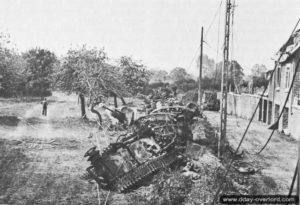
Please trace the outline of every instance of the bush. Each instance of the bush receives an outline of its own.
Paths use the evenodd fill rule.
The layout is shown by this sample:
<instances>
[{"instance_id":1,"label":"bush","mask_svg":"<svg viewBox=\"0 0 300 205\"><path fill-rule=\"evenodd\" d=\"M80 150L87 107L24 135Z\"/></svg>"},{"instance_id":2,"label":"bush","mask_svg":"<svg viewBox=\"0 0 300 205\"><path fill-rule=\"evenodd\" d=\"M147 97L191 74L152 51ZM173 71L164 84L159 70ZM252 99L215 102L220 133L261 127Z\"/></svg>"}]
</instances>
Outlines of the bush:
<instances>
[{"instance_id":1,"label":"bush","mask_svg":"<svg viewBox=\"0 0 300 205\"><path fill-rule=\"evenodd\" d=\"M49 90L43 90L41 91L37 89L33 89L31 90L30 90L28 94L30 95L28 96L37 97L47 97L52 95L52 92Z\"/></svg>"},{"instance_id":2,"label":"bush","mask_svg":"<svg viewBox=\"0 0 300 205\"><path fill-rule=\"evenodd\" d=\"M259 76L261 77L254 76L253 79L253 88L260 87L267 87L268 85L268 80L263 76Z\"/></svg>"},{"instance_id":3,"label":"bush","mask_svg":"<svg viewBox=\"0 0 300 205\"><path fill-rule=\"evenodd\" d=\"M176 80L174 84L176 85L179 90L179 91L186 92L190 90L192 90L196 88L197 88L197 82L194 80L190 78L186 78L188 79L182 79L177 81Z\"/></svg>"}]
</instances>

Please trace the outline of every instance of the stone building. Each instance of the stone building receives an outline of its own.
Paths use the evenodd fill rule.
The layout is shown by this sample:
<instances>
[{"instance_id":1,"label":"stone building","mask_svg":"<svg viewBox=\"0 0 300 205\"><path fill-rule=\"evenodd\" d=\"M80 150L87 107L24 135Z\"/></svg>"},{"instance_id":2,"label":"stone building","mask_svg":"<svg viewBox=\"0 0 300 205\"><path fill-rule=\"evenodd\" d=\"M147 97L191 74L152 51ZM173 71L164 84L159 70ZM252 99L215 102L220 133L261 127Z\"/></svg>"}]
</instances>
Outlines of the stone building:
<instances>
[{"instance_id":1,"label":"stone building","mask_svg":"<svg viewBox=\"0 0 300 205\"><path fill-rule=\"evenodd\" d=\"M268 91L267 95L268 96L264 97L259 109L259 113L258 120L263 122L267 124L271 124L277 121L279 115L283 108L283 114L279 121L278 130L291 135L295 138L300 139L300 67L299 63L300 57L300 30L297 30L291 37L280 49L277 53L274 59L279 60L279 61L272 75L270 75L270 80L267 91ZM294 84L291 91L288 101L285 107L283 107L286 98L289 90L291 86L292 80L296 70L296 74Z\"/></svg>"},{"instance_id":2,"label":"stone building","mask_svg":"<svg viewBox=\"0 0 300 205\"><path fill-rule=\"evenodd\" d=\"M274 58L280 61L275 63L276 67L274 71L270 71L266 72L266 77L269 81L268 87L262 99L262 103L259 104L259 108L254 117L254 121L259 121L267 125L272 125L276 122L281 111L283 110L283 114L280 119L278 125L278 130L286 134L290 134L294 139L300 139L300 67L299 63L300 57L300 30L297 30L280 49ZM261 93L253 94L237 94L229 92L227 100L227 113L246 119L250 119L253 114L261 96ZM295 80L287 103L284 108L284 104L290 88L296 70ZM218 99L220 99L220 93L218 93Z\"/></svg>"}]
</instances>

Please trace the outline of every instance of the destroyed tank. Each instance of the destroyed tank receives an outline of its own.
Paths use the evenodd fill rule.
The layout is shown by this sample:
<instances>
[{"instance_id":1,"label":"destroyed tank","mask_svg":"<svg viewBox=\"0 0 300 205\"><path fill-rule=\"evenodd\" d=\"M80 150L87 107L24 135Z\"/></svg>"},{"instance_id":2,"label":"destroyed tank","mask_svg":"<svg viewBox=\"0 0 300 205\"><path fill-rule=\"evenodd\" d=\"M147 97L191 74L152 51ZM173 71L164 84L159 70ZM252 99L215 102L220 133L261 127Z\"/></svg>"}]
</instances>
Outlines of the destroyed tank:
<instances>
[{"instance_id":1,"label":"destroyed tank","mask_svg":"<svg viewBox=\"0 0 300 205\"><path fill-rule=\"evenodd\" d=\"M171 113L153 113L145 116L143 116L137 119L133 124L138 128L140 128L146 125L146 124L150 125L153 124L158 125L175 124L177 123L176 115Z\"/></svg>"},{"instance_id":2,"label":"destroyed tank","mask_svg":"<svg viewBox=\"0 0 300 205\"><path fill-rule=\"evenodd\" d=\"M197 105L196 103L191 102L184 106L165 106L161 108L153 110L150 114L163 113L169 113L175 115L177 120L183 120L187 122L191 122L194 116L200 116L201 114Z\"/></svg>"},{"instance_id":3,"label":"destroyed tank","mask_svg":"<svg viewBox=\"0 0 300 205\"><path fill-rule=\"evenodd\" d=\"M91 163L91 166L87 168L87 175L90 179L94 179L98 183L101 188L119 192L126 192L137 185L146 178L152 175L160 170L170 166L176 162L183 158L181 154L185 151L187 139L190 138L191 132L188 132L183 126L170 124L164 125L153 125L147 124L138 131L124 136L120 136L116 142L111 144L101 152L94 147L87 151L85 155Z\"/></svg>"}]
</instances>

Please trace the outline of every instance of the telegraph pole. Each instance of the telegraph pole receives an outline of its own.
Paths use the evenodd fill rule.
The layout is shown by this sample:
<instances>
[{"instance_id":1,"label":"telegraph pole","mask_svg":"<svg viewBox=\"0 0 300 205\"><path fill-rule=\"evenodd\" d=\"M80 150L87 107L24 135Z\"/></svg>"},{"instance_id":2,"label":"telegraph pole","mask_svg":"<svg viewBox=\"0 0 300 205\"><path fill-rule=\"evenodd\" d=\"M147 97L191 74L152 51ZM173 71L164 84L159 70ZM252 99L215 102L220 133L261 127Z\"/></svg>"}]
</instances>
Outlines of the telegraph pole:
<instances>
[{"instance_id":1,"label":"telegraph pole","mask_svg":"<svg viewBox=\"0 0 300 205\"><path fill-rule=\"evenodd\" d=\"M225 24L225 36L224 40L223 59L222 73L221 88L221 94L220 115L220 137L221 153L223 154L225 143L226 136L227 116L227 97L228 87L227 89L228 81L228 68L229 64L228 60L229 54L229 47L230 27L230 18L231 0L226 0Z\"/></svg>"},{"instance_id":2,"label":"telegraph pole","mask_svg":"<svg viewBox=\"0 0 300 205\"><path fill-rule=\"evenodd\" d=\"M202 72L203 56L203 27L201 27L201 36L200 51L200 56L199 71L199 84L198 97L198 101L200 109L200 112L202 112L202 92L201 88L202 76Z\"/></svg>"}]
</instances>

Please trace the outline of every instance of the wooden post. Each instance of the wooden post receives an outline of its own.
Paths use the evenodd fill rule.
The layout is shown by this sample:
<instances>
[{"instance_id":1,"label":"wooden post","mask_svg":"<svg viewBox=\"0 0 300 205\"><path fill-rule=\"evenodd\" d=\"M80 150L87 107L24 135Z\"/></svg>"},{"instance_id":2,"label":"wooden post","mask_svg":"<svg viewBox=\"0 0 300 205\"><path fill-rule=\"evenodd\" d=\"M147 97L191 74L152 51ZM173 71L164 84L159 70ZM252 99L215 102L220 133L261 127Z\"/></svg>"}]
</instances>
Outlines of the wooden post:
<instances>
[{"instance_id":1,"label":"wooden post","mask_svg":"<svg viewBox=\"0 0 300 205\"><path fill-rule=\"evenodd\" d=\"M203 56L203 27L201 27L201 36L200 51L200 56L199 71L199 85L198 96L198 100L200 111L201 113L202 111L202 91L201 87L202 77L202 72Z\"/></svg>"},{"instance_id":2,"label":"wooden post","mask_svg":"<svg viewBox=\"0 0 300 205\"><path fill-rule=\"evenodd\" d=\"M229 46L230 28L231 0L226 0L225 22L225 35L224 40L223 59L222 74L221 87L221 91L222 97L221 95L220 114L220 125L221 145L221 155L223 154L223 150L225 145L226 137L227 117L227 102L228 82L228 68L229 64L228 60L229 56Z\"/></svg>"}]
</instances>

